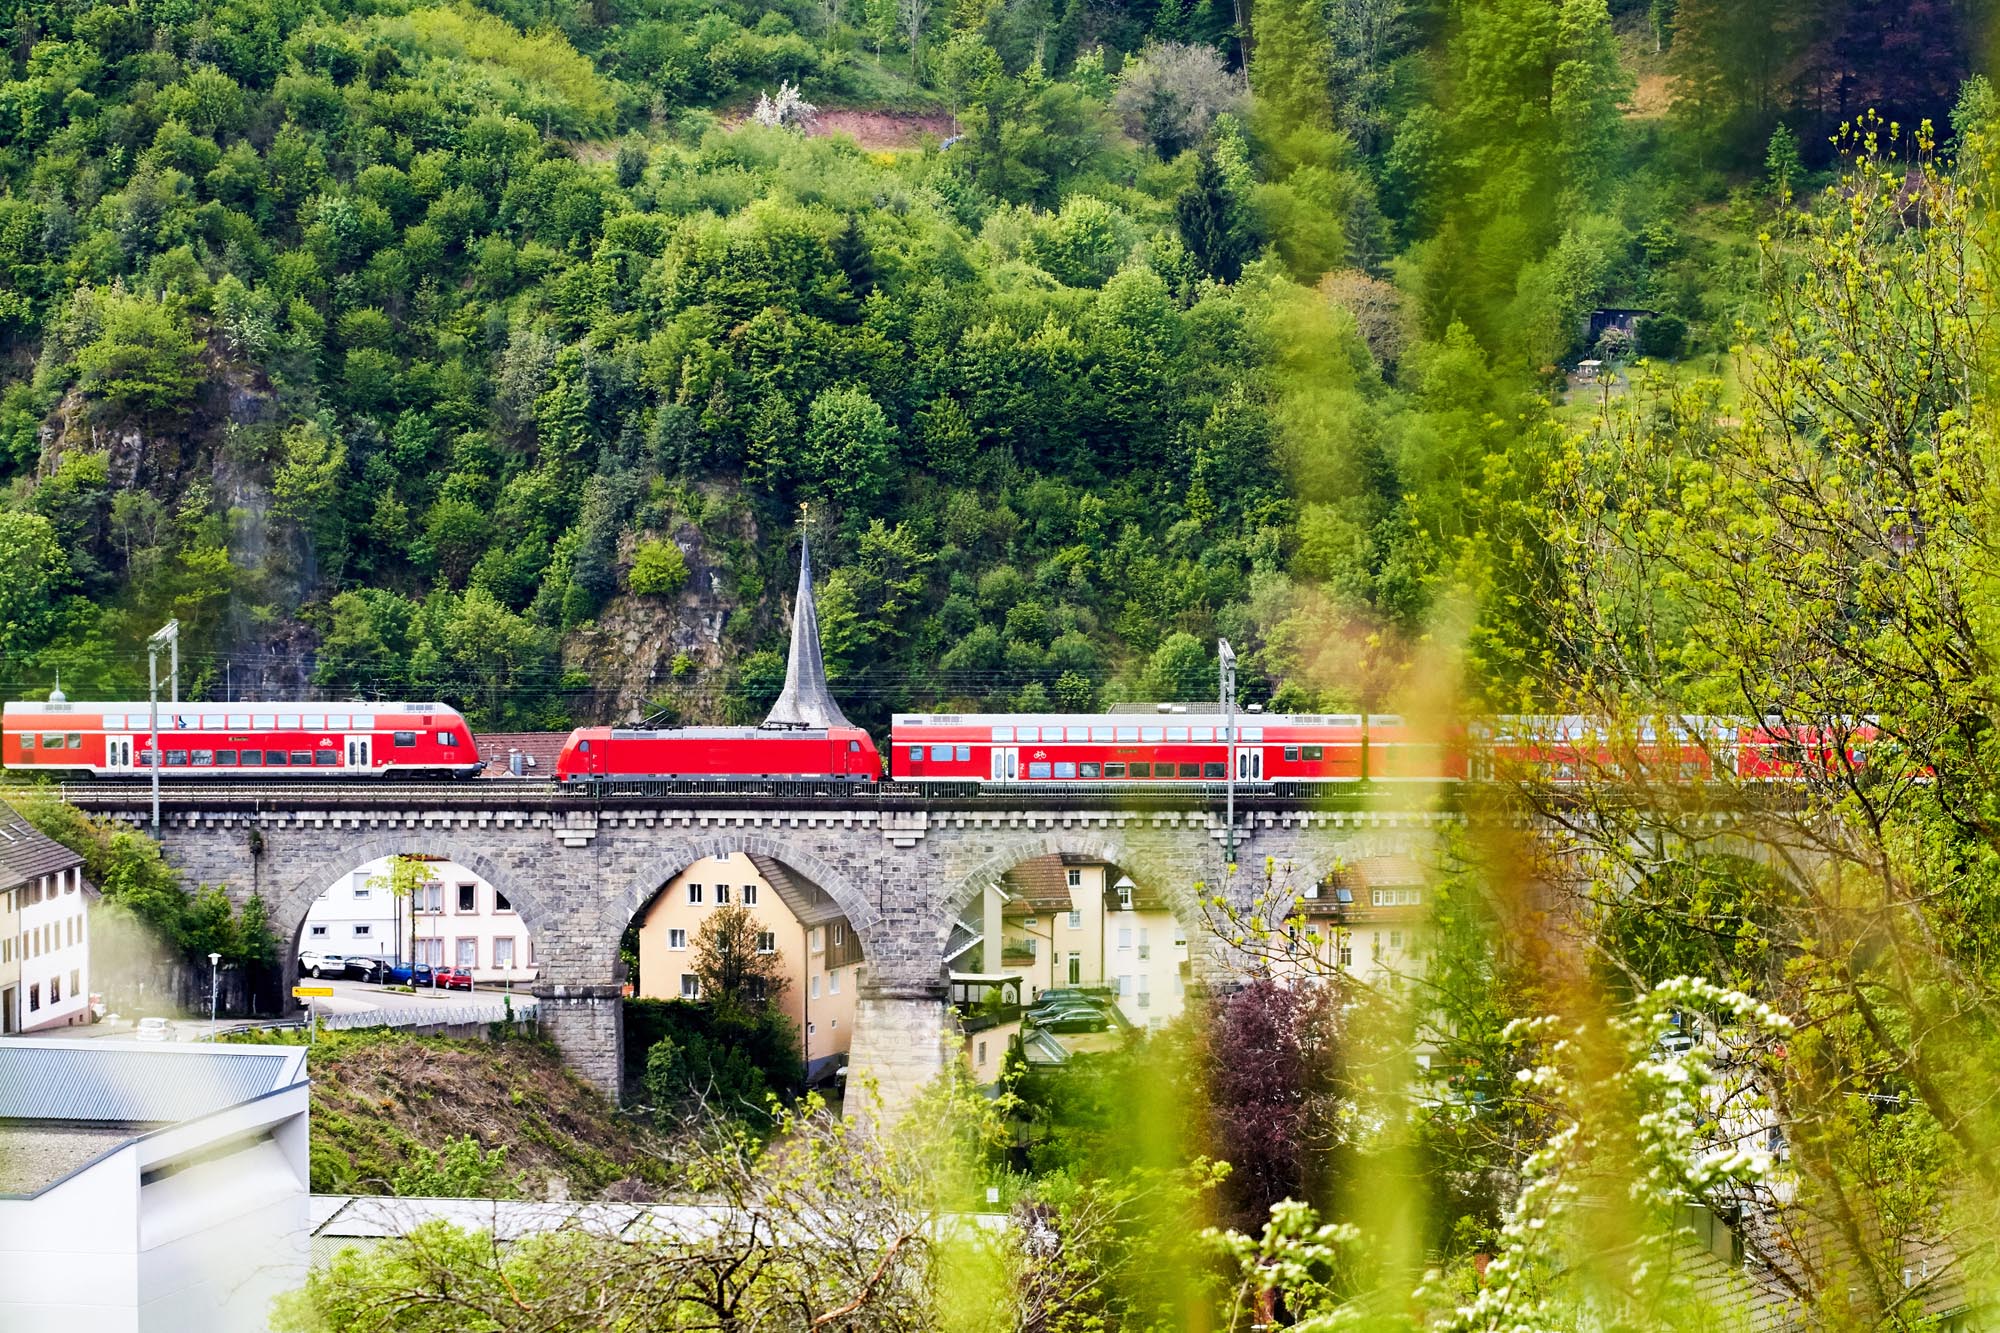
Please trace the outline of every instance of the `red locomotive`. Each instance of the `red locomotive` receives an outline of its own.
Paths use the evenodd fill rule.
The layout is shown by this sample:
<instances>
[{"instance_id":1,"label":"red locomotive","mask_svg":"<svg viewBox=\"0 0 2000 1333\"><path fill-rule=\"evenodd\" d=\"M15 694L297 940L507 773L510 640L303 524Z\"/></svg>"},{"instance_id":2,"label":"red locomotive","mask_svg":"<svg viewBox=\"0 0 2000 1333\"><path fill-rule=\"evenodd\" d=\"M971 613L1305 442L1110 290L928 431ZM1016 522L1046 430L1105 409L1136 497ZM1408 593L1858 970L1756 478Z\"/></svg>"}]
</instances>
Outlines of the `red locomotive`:
<instances>
[{"instance_id":1,"label":"red locomotive","mask_svg":"<svg viewBox=\"0 0 2000 1333\"><path fill-rule=\"evenodd\" d=\"M879 753L867 732L851 725L820 728L701 727L655 729L616 727L578 728L571 733L558 758L555 777L565 787L592 787L611 781L650 781L692 779L824 780L873 784L882 773Z\"/></svg>"},{"instance_id":2,"label":"red locomotive","mask_svg":"<svg viewBox=\"0 0 2000 1333\"><path fill-rule=\"evenodd\" d=\"M58 699L47 702L9 702L0 715L0 762L10 769L66 775L147 776L153 771L153 738L156 725L163 778L317 779L395 775L472 776L481 765L469 726L456 710L438 703L344 703L310 702L162 703L154 710L147 702L69 702Z\"/></svg>"}]
</instances>

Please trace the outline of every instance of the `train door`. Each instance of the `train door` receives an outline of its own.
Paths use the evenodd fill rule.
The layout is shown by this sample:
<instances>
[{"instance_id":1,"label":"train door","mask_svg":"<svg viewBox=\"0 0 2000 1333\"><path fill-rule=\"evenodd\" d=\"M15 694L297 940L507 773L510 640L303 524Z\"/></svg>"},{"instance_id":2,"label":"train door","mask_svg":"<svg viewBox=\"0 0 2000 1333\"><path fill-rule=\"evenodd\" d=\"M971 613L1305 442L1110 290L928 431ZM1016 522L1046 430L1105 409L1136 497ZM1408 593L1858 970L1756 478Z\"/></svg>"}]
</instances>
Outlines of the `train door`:
<instances>
[{"instance_id":1,"label":"train door","mask_svg":"<svg viewBox=\"0 0 2000 1333\"><path fill-rule=\"evenodd\" d=\"M1263 781L1263 753L1261 748L1239 748L1236 753L1236 763L1237 777L1238 781Z\"/></svg>"},{"instance_id":2,"label":"train door","mask_svg":"<svg viewBox=\"0 0 2000 1333\"><path fill-rule=\"evenodd\" d=\"M996 746L991 750L991 773L993 781L1014 781L1018 779L1019 765L1019 748Z\"/></svg>"},{"instance_id":3,"label":"train door","mask_svg":"<svg viewBox=\"0 0 2000 1333\"><path fill-rule=\"evenodd\" d=\"M346 763L349 770L372 771L372 765L370 755L372 737L367 735L357 736L350 735L346 742Z\"/></svg>"},{"instance_id":4,"label":"train door","mask_svg":"<svg viewBox=\"0 0 2000 1333\"><path fill-rule=\"evenodd\" d=\"M133 743L131 737L119 735L107 736L105 767L114 770L134 768Z\"/></svg>"}]
</instances>

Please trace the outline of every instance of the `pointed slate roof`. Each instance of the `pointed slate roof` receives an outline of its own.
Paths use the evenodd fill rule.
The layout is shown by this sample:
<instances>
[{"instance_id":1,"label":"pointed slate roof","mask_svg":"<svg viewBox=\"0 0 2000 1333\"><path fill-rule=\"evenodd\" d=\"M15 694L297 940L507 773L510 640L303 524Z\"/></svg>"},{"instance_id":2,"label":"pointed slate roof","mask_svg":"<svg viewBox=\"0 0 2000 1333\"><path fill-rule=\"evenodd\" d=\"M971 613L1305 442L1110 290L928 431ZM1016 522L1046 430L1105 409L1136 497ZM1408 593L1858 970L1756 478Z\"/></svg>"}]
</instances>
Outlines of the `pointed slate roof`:
<instances>
[{"instance_id":1,"label":"pointed slate roof","mask_svg":"<svg viewBox=\"0 0 2000 1333\"><path fill-rule=\"evenodd\" d=\"M762 725L767 728L826 728L851 726L831 694L826 677L812 587L809 545L802 534L801 566L795 603L786 678L781 694Z\"/></svg>"}]
</instances>

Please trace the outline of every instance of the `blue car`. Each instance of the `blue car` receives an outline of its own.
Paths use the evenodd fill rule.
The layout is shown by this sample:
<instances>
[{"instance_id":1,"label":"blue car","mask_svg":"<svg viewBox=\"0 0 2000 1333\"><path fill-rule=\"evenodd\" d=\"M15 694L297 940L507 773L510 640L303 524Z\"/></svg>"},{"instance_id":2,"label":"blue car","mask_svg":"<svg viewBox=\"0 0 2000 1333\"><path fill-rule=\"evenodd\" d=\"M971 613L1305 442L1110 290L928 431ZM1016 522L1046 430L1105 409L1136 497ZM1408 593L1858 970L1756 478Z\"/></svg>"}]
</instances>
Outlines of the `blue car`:
<instances>
[{"instance_id":1,"label":"blue car","mask_svg":"<svg viewBox=\"0 0 2000 1333\"><path fill-rule=\"evenodd\" d=\"M391 964L384 967L381 974L381 979L384 984L401 985L434 986L432 966L426 963L412 964Z\"/></svg>"}]
</instances>

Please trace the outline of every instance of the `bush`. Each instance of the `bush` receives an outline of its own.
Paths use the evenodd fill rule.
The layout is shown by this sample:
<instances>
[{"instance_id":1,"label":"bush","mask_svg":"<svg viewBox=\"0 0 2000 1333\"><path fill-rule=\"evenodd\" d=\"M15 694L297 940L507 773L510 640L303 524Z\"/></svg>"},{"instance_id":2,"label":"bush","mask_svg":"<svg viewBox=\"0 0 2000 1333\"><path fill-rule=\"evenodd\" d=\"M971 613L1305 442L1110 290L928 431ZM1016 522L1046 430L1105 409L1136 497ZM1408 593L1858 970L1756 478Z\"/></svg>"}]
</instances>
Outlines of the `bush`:
<instances>
[{"instance_id":1,"label":"bush","mask_svg":"<svg viewBox=\"0 0 2000 1333\"><path fill-rule=\"evenodd\" d=\"M1664 314L1639 320L1636 327L1636 350L1639 356L1658 359L1676 359L1684 353L1688 331L1687 322L1678 315Z\"/></svg>"},{"instance_id":2,"label":"bush","mask_svg":"<svg viewBox=\"0 0 2000 1333\"><path fill-rule=\"evenodd\" d=\"M626 584L633 594L669 596L681 590L688 582L689 572L684 555L674 543L663 540L649 540L639 544Z\"/></svg>"}]
</instances>

